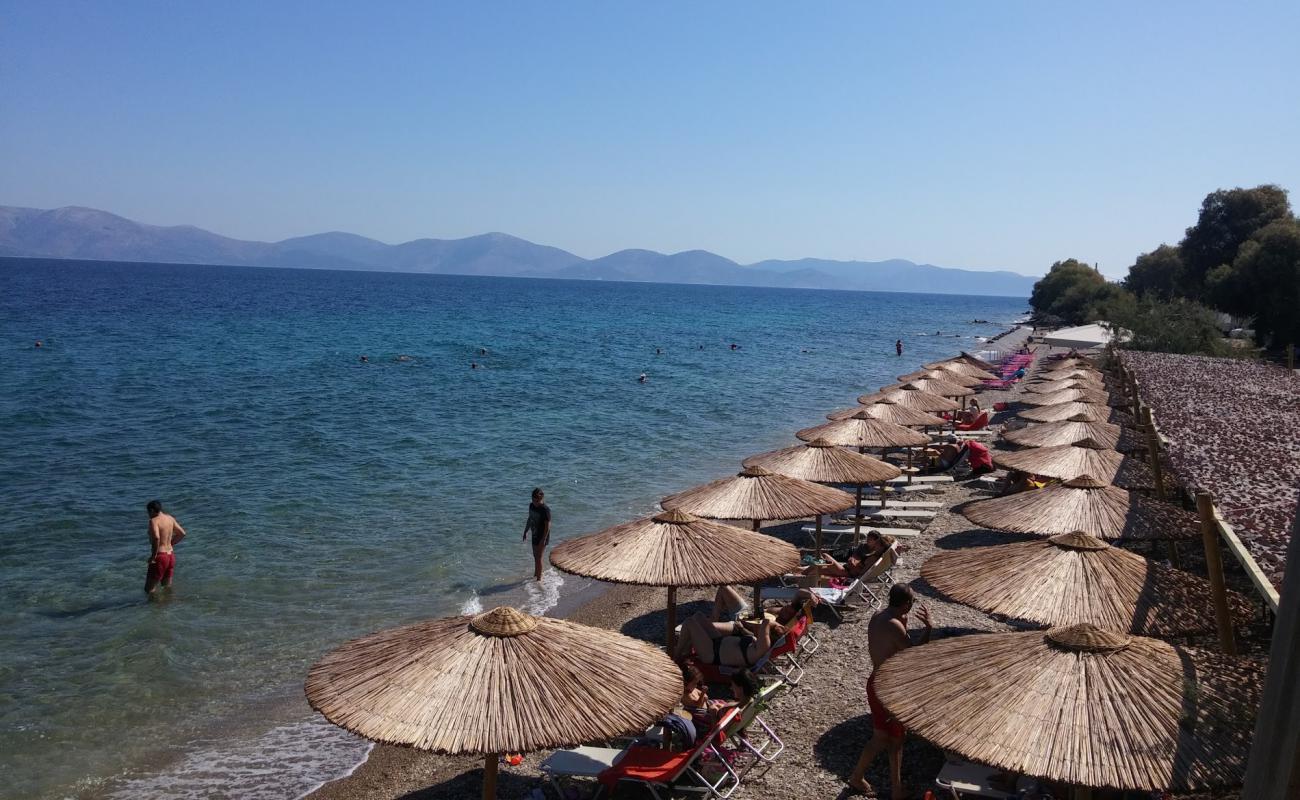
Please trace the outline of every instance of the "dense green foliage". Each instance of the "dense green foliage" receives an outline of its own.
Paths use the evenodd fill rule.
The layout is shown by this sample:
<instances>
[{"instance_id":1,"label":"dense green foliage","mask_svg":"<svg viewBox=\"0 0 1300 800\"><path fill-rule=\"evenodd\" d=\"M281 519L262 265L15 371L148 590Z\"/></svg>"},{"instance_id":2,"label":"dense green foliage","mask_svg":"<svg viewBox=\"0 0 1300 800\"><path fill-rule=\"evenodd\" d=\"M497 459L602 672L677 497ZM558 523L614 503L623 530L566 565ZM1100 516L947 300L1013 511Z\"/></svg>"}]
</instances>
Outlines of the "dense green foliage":
<instances>
[{"instance_id":1,"label":"dense green foliage","mask_svg":"<svg viewBox=\"0 0 1300 800\"><path fill-rule=\"evenodd\" d=\"M1105 318L1135 333L1130 347L1181 352L1220 353L1228 347L1220 335L1214 311L1222 311L1252 320L1259 344L1277 349L1300 342L1300 221L1293 215L1285 190L1272 184L1249 189L1239 188L1214 191L1203 200L1196 223L1187 229L1183 240L1176 246L1165 244L1138 256L1121 285L1108 283L1096 271L1073 259L1056 263L1034 288L1030 303L1041 320L1077 325Z\"/></svg>"}]
</instances>

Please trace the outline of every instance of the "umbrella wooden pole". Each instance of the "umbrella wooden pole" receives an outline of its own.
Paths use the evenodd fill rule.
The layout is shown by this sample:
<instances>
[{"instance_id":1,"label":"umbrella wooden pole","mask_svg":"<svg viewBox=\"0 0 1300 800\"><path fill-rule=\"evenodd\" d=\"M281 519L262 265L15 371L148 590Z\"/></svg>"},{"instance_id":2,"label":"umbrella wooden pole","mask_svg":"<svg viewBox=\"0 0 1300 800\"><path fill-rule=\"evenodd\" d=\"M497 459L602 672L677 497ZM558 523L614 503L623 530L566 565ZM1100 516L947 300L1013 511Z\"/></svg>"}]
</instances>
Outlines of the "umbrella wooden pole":
<instances>
[{"instance_id":1,"label":"umbrella wooden pole","mask_svg":"<svg viewBox=\"0 0 1300 800\"><path fill-rule=\"evenodd\" d=\"M1208 576L1210 582L1217 629L1222 650L1228 655L1237 655L1225 586L1221 553L1212 496L1204 491L1196 494L1197 509L1201 519L1201 529Z\"/></svg>"},{"instance_id":2,"label":"umbrella wooden pole","mask_svg":"<svg viewBox=\"0 0 1300 800\"><path fill-rule=\"evenodd\" d=\"M859 483L856 487L856 499L853 517L854 521L854 534L853 541L855 546L859 543L862 514L863 485Z\"/></svg>"},{"instance_id":3,"label":"umbrella wooden pole","mask_svg":"<svg viewBox=\"0 0 1300 800\"><path fill-rule=\"evenodd\" d=\"M887 503L887 482L882 481L880 485L881 501L881 508L882 510L886 507Z\"/></svg>"},{"instance_id":4,"label":"umbrella wooden pole","mask_svg":"<svg viewBox=\"0 0 1300 800\"><path fill-rule=\"evenodd\" d=\"M498 771L499 754L491 753L484 756L483 795L483 800L495 800L496 794Z\"/></svg>"},{"instance_id":5,"label":"umbrella wooden pole","mask_svg":"<svg viewBox=\"0 0 1300 800\"><path fill-rule=\"evenodd\" d=\"M908 470L907 475L907 483L911 485L913 477L913 448L909 447L906 448L907 454L907 466Z\"/></svg>"},{"instance_id":6,"label":"umbrella wooden pole","mask_svg":"<svg viewBox=\"0 0 1300 800\"><path fill-rule=\"evenodd\" d=\"M666 633L667 652L671 657L675 652L676 604L676 586L667 586Z\"/></svg>"},{"instance_id":7,"label":"umbrella wooden pole","mask_svg":"<svg viewBox=\"0 0 1300 800\"><path fill-rule=\"evenodd\" d=\"M816 556L819 561L822 555L823 547L822 514L815 514L815 530Z\"/></svg>"}]
</instances>

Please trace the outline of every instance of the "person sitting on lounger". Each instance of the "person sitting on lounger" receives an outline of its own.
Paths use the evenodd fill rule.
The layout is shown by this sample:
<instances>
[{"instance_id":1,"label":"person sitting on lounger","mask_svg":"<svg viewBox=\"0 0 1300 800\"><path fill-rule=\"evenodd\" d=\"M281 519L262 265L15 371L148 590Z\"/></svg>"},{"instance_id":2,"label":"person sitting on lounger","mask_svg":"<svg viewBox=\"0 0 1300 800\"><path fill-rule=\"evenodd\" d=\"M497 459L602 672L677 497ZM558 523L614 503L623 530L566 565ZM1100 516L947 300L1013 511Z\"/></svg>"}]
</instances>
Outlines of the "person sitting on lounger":
<instances>
[{"instance_id":1,"label":"person sitting on lounger","mask_svg":"<svg viewBox=\"0 0 1300 800\"><path fill-rule=\"evenodd\" d=\"M1012 470L1005 478L997 496L1001 497L1035 489L1043 488L1049 484L1051 480L1042 477L1021 471Z\"/></svg>"},{"instance_id":2,"label":"person sitting on lounger","mask_svg":"<svg viewBox=\"0 0 1300 800\"><path fill-rule=\"evenodd\" d=\"M712 622L704 613L697 613L686 620L679 635L676 655L679 659L687 656L693 649L697 657L706 664L735 667L751 667L766 655L775 641L786 633L785 626L766 618L756 623L734 622L730 623Z\"/></svg>"},{"instance_id":3,"label":"person sitting on lounger","mask_svg":"<svg viewBox=\"0 0 1300 800\"><path fill-rule=\"evenodd\" d=\"M958 465L968 454L967 442L960 442L956 436L949 436L939 448L927 448L921 452L929 457L930 461L927 471L931 473L948 472Z\"/></svg>"},{"instance_id":4,"label":"person sitting on lounger","mask_svg":"<svg viewBox=\"0 0 1300 800\"><path fill-rule=\"evenodd\" d=\"M823 553L822 558L825 564L814 564L802 569L803 574L817 574L824 577L855 579L867 573L895 543L894 537L882 534L874 530L867 533L865 542L852 550L842 564L828 553Z\"/></svg>"},{"instance_id":5,"label":"person sitting on lounger","mask_svg":"<svg viewBox=\"0 0 1300 800\"><path fill-rule=\"evenodd\" d=\"M980 405L976 399L971 398L967 407L957 413L957 421L961 423L974 423L982 411Z\"/></svg>"}]
</instances>

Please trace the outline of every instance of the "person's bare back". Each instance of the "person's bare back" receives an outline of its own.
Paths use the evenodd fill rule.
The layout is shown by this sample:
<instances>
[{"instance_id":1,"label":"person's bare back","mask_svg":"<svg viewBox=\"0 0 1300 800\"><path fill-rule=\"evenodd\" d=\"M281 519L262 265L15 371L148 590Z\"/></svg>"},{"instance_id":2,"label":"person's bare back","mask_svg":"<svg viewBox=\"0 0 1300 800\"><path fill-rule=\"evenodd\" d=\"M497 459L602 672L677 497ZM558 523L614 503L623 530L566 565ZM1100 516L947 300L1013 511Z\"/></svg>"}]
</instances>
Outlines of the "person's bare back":
<instances>
[{"instance_id":1,"label":"person's bare back","mask_svg":"<svg viewBox=\"0 0 1300 800\"><path fill-rule=\"evenodd\" d=\"M147 509L150 519L148 529L151 551L148 563L145 592L151 596L160 584L165 588L171 585L175 564L174 546L186 536L186 531L173 516L164 512L160 501L154 500L147 503Z\"/></svg>"},{"instance_id":2,"label":"person's bare back","mask_svg":"<svg viewBox=\"0 0 1300 800\"><path fill-rule=\"evenodd\" d=\"M868 649L873 668L878 668L884 661L910 644L907 629L907 612L887 607L872 615L868 625Z\"/></svg>"}]
</instances>

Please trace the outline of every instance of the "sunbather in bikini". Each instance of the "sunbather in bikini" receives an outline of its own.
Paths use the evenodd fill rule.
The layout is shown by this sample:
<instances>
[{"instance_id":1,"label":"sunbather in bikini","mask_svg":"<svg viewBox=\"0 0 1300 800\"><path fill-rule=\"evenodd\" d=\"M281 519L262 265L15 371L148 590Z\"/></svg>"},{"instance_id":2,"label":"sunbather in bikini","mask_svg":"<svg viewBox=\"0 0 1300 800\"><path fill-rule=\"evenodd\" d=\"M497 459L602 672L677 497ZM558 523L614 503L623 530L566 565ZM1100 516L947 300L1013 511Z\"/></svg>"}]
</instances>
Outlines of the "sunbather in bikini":
<instances>
[{"instance_id":1,"label":"sunbather in bikini","mask_svg":"<svg viewBox=\"0 0 1300 800\"><path fill-rule=\"evenodd\" d=\"M697 613L685 621L678 641L676 654L679 659L687 656L693 649L699 659L708 664L737 667L751 667L766 655L775 641L786 633L785 626L765 618L759 623L734 622L730 623L712 622L704 613Z\"/></svg>"},{"instance_id":2,"label":"sunbather in bikini","mask_svg":"<svg viewBox=\"0 0 1300 800\"><path fill-rule=\"evenodd\" d=\"M892 536L882 535L877 531L869 531L863 544L854 549L842 564L827 553L823 553L822 559L826 564L816 564L803 568L803 574L818 574L824 577L830 577L850 579L858 578L869 571L896 541Z\"/></svg>"}]
</instances>

